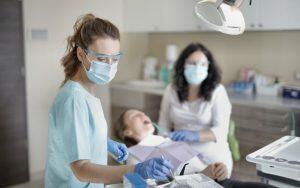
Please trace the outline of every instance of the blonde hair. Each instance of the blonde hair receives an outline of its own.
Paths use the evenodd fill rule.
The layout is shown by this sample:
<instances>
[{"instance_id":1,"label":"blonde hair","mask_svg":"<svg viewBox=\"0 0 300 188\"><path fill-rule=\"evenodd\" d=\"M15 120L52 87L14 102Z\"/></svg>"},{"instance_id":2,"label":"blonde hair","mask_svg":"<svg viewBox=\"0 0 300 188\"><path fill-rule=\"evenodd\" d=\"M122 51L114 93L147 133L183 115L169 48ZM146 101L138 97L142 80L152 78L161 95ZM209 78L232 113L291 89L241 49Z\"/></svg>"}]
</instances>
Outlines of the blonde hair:
<instances>
[{"instance_id":1,"label":"blonde hair","mask_svg":"<svg viewBox=\"0 0 300 188\"><path fill-rule=\"evenodd\" d=\"M111 38L115 40L120 40L120 34L118 28L110 22L106 20L96 17L92 14L85 14L77 19L77 20L73 27L74 31L73 35L69 36L67 39L67 44L66 53L62 59L61 58L61 63L64 68L65 78L62 84L63 85L76 74L81 64L77 56L77 48L78 46L85 49L91 44L99 37L106 38Z\"/></svg>"}]
</instances>

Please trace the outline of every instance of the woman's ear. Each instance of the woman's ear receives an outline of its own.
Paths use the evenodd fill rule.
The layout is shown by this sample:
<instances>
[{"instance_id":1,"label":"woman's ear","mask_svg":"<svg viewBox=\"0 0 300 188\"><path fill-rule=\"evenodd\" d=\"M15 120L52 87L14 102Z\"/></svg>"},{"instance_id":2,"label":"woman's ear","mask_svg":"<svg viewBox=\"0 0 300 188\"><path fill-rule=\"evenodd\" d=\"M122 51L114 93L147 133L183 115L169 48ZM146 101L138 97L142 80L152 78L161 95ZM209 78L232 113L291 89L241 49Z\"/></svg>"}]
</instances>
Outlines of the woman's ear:
<instances>
[{"instance_id":1,"label":"woman's ear","mask_svg":"<svg viewBox=\"0 0 300 188\"><path fill-rule=\"evenodd\" d=\"M83 48L77 47L77 51L76 52L78 60L83 63L84 61L85 54L83 50L81 49Z\"/></svg>"}]
</instances>

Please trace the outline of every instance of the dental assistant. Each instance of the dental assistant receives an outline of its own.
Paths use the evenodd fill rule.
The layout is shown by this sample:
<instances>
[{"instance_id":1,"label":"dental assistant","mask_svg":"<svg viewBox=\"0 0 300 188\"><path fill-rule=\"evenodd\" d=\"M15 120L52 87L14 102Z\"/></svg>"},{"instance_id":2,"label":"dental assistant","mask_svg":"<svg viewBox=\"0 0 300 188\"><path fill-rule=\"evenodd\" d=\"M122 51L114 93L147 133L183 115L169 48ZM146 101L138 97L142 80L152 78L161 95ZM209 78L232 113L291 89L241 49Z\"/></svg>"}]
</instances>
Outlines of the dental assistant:
<instances>
[{"instance_id":1,"label":"dental assistant","mask_svg":"<svg viewBox=\"0 0 300 188\"><path fill-rule=\"evenodd\" d=\"M183 141L187 143L202 154L208 164L217 162L221 162L225 164L229 172L229 178L231 173L233 164L231 154L227 140L228 131L231 112L231 105L224 86L220 84L221 78L220 72L210 51L204 45L197 43L192 43L183 50L178 58L175 66L173 83L167 87L162 100L159 121L159 125L169 131L173 131L168 136L175 141Z\"/></svg>"},{"instance_id":2,"label":"dental assistant","mask_svg":"<svg viewBox=\"0 0 300 188\"><path fill-rule=\"evenodd\" d=\"M65 55L62 59L65 75L65 79L55 99L51 108L49 117L50 123L48 137L48 149L45 179L45 188L90 187L102 187L106 184L121 182L124 174L130 172L135 172L139 174L144 178L160 179L166 179L172 168L172 164L168 161L162 158L155 158L136 165L107 166L107 156L108 152L112 153L120 162L125 161L128 155L127 147L123 144L114 141L107 137L107 124L103 112L100 99L95 96L95 90L97 85L108 84L114 77L117 71L117 66L121 57L120 48L120 36L118 28L108 21L98 18L91 14L86 14L78 19L74 26L74 34L68 38L67 50Z\"/></svg>"}]
</instances>

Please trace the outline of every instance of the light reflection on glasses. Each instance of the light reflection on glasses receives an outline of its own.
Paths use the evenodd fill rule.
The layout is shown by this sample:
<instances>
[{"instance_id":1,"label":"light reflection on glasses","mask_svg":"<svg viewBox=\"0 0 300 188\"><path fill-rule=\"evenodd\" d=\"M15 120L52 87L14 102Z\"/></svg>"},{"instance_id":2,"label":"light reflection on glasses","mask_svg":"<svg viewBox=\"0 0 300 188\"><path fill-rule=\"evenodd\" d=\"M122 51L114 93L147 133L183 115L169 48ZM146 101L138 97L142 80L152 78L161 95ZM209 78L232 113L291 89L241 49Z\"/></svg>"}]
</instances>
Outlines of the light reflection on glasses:
<instances>
[{"instance_id":1,"label":"light reflection on glasses","mask_svg":"<svg viewBox=\"0 0 300 188\"><path fill-rule=\"evenodd\" d=\"M121 52L117 54L113 55L110 55L98 53L88 49L86 49L84 50L87 55L93 58L92 60L94 60L107 63L107 64L111 64L118 63L120 60L123 54Z\"/></svg>"}]
</instances>

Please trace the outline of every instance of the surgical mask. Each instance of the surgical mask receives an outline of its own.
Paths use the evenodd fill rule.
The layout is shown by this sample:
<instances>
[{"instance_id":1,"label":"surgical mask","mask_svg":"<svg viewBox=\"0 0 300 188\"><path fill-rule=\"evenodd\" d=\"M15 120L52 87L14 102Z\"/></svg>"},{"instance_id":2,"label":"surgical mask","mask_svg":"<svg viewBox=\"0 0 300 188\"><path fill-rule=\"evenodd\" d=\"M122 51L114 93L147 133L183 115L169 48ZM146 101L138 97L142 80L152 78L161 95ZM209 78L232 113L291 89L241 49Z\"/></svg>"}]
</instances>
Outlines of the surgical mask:
<instances>
[{"instance_id":1,"label":"surgical mask","mask_svg":"<svg viewBox=\"0 0 300 188\"><path fill-rule=\"evenodd\" d=\"M198 65L185 65L184 74L185 77L188 83L192 85L199 85L207 78L208 74L208 67L197 64Z\"/></svg>"},{"instance_id":2,"label":"surgical mask","mask_svg":"<svg viewBox=\"0 0 300 188\"><path fill-rule=\"evenodd\" d=\"M117 67L118 63L109 64L105 62L97 61L89 61L91 65L90 66L89 70L86 69L85 66L84 66L88 79L92 82L96 84L106 84L108 83L114 78L117 71Z\"/></svg>"}]
</instances>

